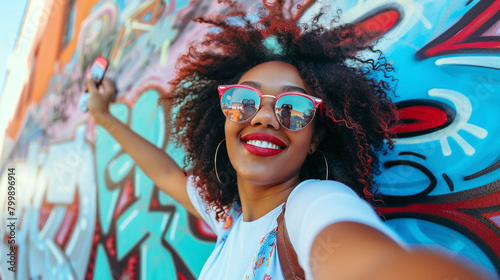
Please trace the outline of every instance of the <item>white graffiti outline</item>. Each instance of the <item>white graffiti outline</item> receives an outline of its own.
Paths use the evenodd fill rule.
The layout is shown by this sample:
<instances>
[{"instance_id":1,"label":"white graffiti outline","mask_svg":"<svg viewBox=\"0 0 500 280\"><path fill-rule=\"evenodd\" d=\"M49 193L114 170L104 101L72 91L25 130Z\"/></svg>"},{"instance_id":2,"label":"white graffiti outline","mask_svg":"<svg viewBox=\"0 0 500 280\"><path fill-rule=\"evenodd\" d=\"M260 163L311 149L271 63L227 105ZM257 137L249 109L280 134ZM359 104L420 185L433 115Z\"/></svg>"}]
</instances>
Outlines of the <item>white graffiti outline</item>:
<instances>
[{"instance_id":1,"label":"white graffiti outline","mask_svg":"<svg viewBox=\"0 0 500 280\"><path fill-rule=\"evenodd\" d=\"M466 155L470 156L475 153L475 149L462 137L458 133L458 131L463 130L480 139L484 139L488 134L487 130L475 125L468 123L469 120L472 114L472 106L470 100L464 95L456 91L445 89L432 89L428 91L429 96L447 99L453 104L456 110L456 116L454 120L450 125L443 129L428 134L407 138L399 139L395 140L398 145L409 145L425 143L426 142L439 141L441 145L443 156L450 156L452 153L448 140L448 136L456 141L464 151Z\"/></svg>"}]
</instances>

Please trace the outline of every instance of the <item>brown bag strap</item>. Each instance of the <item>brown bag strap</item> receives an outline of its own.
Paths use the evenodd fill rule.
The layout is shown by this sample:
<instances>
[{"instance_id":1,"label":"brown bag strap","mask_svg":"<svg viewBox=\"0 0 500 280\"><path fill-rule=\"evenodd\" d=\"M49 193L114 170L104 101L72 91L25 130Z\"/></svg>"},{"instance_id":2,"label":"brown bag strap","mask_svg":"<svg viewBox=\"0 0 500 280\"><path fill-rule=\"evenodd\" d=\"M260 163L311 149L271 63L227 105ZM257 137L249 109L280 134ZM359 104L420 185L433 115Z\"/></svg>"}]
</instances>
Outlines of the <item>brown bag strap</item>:
<instances>
[{"instance_id":1,"label":"brown bag strap","mask_svg":"<svg viewBox=\"0 0 500 280\"><path fill-rule=\"evenodd\" d=\"M277 219L278 224L277 239L277 243L278 255L281 266L285 280L297 280L295 279L303 280L305 279L304 270L300 267L296 253L289 239L289 236L286 228L284 216L286 201L282 208L282 212Z\"/></svg>"}]
</instances>

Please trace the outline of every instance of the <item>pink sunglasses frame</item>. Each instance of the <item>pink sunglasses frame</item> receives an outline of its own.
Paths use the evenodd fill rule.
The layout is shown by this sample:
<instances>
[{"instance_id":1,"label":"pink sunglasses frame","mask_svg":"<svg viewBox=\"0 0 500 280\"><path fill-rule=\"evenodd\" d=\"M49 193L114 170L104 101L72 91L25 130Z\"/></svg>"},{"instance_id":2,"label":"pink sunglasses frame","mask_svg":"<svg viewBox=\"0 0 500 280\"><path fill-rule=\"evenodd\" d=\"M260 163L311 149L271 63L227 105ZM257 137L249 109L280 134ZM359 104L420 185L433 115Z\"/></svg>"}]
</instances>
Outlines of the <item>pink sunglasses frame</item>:
<instances>
[{"instance_id":1,"label":"pink sunglasses frame","mask_svg":"<svg viewBox=\"0 0 500 280\"><path fill-rule=\"evenodd\" d=\"M270 95L264 95L258 90L252 87L245 85L240 85L238 84L234 85L218 85L219 99L221 103L222 97L226 91L232 88L243 88L251 90L257 93L260 99L264 97L268 97L276 99L275 105L279 98L289 95L296 95L304 97L312 101L315 109L314 114L312 119L314 119L315 113L319 106L320 110L320 117L322 117L323 105L323 100L320 98L308 95L303 93L297 92L287 92L281 93L276 96ZM255 115L248 119L242 122L235 122L238 123L242 123L252 119ZM256 112L260 109L262 102L260 102L259 107ZM274 110L276 115L278 113ZM310 124L308 123L306 126Z\"/></svg>"}]
</instances>

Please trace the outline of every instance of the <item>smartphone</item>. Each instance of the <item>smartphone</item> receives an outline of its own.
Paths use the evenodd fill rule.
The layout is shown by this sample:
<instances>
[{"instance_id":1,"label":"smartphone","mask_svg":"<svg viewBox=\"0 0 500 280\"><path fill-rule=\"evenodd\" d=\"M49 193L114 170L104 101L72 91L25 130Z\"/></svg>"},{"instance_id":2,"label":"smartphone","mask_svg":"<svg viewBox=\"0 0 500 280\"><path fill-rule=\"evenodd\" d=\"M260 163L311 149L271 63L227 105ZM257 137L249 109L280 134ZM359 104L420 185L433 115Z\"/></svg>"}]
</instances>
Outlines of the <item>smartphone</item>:
<instances>
[{"instance_id":1,"label":"smartphone","mask_svg":"<svg viewBox=\"0 0 500 280\"><path fill-rule=\"evenodd\" d=\"M101 56L97 56L92 66L91 71L91 76L95 82L97 88L98 87L100 86L104 77L104 75L108 67L109 63L107 59ZM80 97L78 105L83 113L88 111L88 103L89 93L84 91Z\"/></svg>"}]
</instances>

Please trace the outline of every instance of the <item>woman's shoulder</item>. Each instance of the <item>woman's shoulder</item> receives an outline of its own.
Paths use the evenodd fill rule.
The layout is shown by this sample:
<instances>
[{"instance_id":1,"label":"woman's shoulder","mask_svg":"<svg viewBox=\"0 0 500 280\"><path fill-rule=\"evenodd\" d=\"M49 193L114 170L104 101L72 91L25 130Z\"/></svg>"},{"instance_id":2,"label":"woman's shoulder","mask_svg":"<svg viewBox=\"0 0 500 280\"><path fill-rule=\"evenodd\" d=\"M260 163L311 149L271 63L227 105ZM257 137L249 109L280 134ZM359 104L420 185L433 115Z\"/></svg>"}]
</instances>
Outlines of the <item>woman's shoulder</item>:
<instances>
[{"instance_id":1,"label":"woman's shoulder","mask_svg":"<svg viewBox=\"0 0 500 280\"><path fill-rule=\"evenodd\" d=\"M296 219L304 219L318 218L324 215L329 215L338 219L350 219L355 216L366 216L366 212L373 212L372 206L349 187L341 182L328 180L307 180L302 182L292 191L287 200L286 207L285 216L287 220L291 218Z\"/></svg>"},{"instance_id":2,"label":"woman's shoulder","mask_svg":"<svg viewBox=\"0 0 500 280\"><path fill-rule=\"evenodd\" d=\"M311 180L306 180L297 185L294 189L290 194L288 201L293 201L297 199L303 200L307 200L321 196L328 195L334 195L356 197L360 198L351 188L344 184L340 182L331 180L325 180L309 179Z\"/></svg>"}]
</instances>

